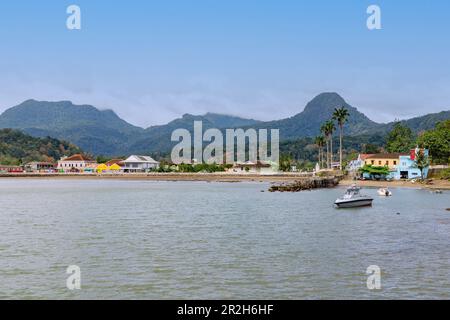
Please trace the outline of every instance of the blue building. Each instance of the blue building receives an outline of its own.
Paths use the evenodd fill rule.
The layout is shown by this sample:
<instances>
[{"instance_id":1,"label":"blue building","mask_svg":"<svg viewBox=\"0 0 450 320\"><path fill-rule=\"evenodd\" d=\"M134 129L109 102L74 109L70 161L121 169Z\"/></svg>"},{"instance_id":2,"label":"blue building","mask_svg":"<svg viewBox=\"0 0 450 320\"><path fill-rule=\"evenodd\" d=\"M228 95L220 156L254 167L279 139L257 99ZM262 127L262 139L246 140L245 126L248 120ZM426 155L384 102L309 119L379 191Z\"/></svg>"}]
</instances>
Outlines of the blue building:
<instances>
[{"instance_id":1,"label":"blue building","mask_svg":"<svg viewBox=\"0 0 450 320\"><path fill-rule=\"evenodd\" d=\"M395 172L392 172L392 178L396 180L405 179L421 179L421 171L416 166L415 159L416 155L419 150L417 149L412 149L410 155L405 155L399 156L399 163L397 167ZM427 178L428 176L429 167L423 168L423 178ZM423 150L424 154L428 157L429 153L428 149Z\"/></svg>"},{"instance_id":2,"label":"blue building","mask_svg":"<svg viewBox=\"0 0 450 320\"><path fill-rule=\"evenodd\" d=\"M420 149L412 149L409 154L401 154L397 153L393 154L377 154L371 155L365 159L364 164L376 167L387 167L390 173L386 176L374 175L366 172L362 175L364 179L391 179L395 180L406 179L421 179L421 174L420 169L416 167L415 158ZM428 167L423 169L423 177L427 178L429 169ZM425 148L423 151L426 157L429 155L429 151Z\"/></svg>"}]
</instances>

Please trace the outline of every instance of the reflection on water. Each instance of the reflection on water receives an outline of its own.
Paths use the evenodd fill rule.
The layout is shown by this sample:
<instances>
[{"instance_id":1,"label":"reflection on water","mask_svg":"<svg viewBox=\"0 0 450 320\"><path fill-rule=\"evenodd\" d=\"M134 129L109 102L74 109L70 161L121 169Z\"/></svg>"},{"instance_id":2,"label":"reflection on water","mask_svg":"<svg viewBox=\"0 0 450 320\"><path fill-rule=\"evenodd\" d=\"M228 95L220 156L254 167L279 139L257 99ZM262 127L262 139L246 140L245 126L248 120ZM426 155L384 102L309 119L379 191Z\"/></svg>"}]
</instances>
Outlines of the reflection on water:
<instances>
[{"instance_id":1,"label":"reflection on water","mask_svg":"<svg viewBox=\"0 0 450 320\"><path fill-rule=\"evenodd\" d=\"M260 299L367 298L372 299L395 298L450 298L450 213L444 210L450 206L449 192L439 195L422 190L393 188L394 196L390 198L378 198L375 188L364 191L375 197L374 206L370 208L339 210L331 205L344 189L322 190L299 193L261 193L270 185L259 183L149 182L144 181L20 180L2 179L0 185L0 298L61 299L214 299ZM70 265L81 266L82 290L70 292L66 287L66 268ZM372 264L382 268L382 291L368 291L366 270Z\"/></svg>"}]
</instances>

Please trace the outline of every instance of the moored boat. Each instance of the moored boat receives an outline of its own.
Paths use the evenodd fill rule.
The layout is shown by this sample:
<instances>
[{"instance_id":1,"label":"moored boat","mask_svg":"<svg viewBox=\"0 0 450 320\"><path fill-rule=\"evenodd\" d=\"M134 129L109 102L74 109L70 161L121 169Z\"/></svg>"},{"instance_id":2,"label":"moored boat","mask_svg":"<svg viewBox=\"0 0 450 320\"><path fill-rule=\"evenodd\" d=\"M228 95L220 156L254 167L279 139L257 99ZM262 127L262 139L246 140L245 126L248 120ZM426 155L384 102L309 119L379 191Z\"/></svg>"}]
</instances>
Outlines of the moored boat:
<instances>
[{"instance_id":1,"label":"moored boat","mask_svg":"<svg viewBox=\"0 0 450 320\"><path fill-rule=\"evenodd\" d=\"M335 201L335 205L339 208L349 208L360 207L371 206L374 199L369 196L364 195L360 194L360 188L355 185L351 186L353 187L348 188L345 194L340 198L339 198Z\"/></svg>"},{"instance_id":2,"label":"moored boat","mask_svg":"<svg viewBox=\"0 0 450 320\"><path fill-rule=\"evenodd\" d=\"M392 192L386 187L387 188L382 188L378 189L378 195L382 196L386 196L387 197L392 196Z\"/></svg>"}]
</instances>

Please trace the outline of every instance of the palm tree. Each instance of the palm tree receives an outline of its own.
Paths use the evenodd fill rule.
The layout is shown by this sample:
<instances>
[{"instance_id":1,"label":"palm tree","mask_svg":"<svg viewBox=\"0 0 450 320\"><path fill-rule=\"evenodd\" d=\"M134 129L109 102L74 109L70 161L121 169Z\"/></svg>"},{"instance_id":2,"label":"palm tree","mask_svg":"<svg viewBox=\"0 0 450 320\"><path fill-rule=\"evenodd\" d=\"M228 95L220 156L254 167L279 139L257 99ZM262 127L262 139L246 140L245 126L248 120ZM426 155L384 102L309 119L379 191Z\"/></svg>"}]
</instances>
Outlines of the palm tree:
<instances>
[{"instance_id":1,"label":"palm tree","mask_svg":"<svg viewBox=\"0 0 450 320\"><path fill-rule=\"evenodd\" d=\"M342 170L342 155L343 135L343 128L344 124L348 121L349 113L347 109L343 106L340 108L335 108L333 115L333 119L337 121L339 127L340 135L340 147L339 145L340 151L340 170Z\"/></svg>"},{"instance_id":2,"label":"palm tree","mask_svg":"<svg viewBox=\"0 0 450 320\"><path fill-rule=\"evenodd\" d=\"M332 135L336 128L334 123L331 119L324 123L326 136L329 142L329 157L328 168L331 168L333 160L333 146Z\"/></svg>"},{"instance_id":3,"label":"palm tree","mask_svg":"<svg viewBox=\"0 0 450 320\"><path fill-rule=\"evenodd\" d=\"M325 140L323 136L321 135L322 136L317 136L315 139L315 143L318 147L318 159L320 168L322 168L323 162L323 147L325 143Z\"/></svg>"},{"instance_id":4,"label":"palm tree","mask_svg":"<svg viewBox=\"0 0 450 320\"><path fill-rule=\"evenodd\" d=\"M428 166L429 168L430 163L428 155L426 155L423 149L420 149L416 150L414 165L413 166L419 169L421 174L421 180L425 179L424 178L424 171Z\"/></svg>"},{"instance_id":5,"label":"palm tree","mask_svg":"<svg viewBox=\"0 0 450 320\"><path fill-rule=\"evenodd\" d=\"M329 142L328 138L329 134L328 132L328 128L325 122L321 127L320 129L323 134L326 145L326 165L328 169L329 167Z\"/></svg>"}]
</instances>

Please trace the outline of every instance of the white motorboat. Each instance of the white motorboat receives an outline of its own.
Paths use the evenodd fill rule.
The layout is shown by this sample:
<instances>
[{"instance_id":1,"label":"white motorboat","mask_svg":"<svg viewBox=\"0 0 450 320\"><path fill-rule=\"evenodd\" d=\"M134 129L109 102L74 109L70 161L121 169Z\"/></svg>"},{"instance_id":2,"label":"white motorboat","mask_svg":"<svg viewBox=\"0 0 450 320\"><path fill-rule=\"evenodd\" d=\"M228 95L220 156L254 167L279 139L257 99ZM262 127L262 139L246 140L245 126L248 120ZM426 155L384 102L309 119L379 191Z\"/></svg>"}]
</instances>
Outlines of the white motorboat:
<instances>
[{"instance_id":1,"label":"white motorboat","mask_svg":"<svg viewBox=\"0 0 450 320\"><path fill-rule=\"evenodd\" d=\"M392 196L392 192L386 187L387 188L382 188L378 189L378 195L382 196L386 196L387 197Z\"/></svg>"},{"instance_id":2,"label":"white motorboat","mask_svg":"<svg viewBox=\"0 0 450 320\"><path fill-rule=\"evenodd\" d=\"M347 189L347 190L345 194L340 198L335 201L335 205L340 208L351 208L358 207L371 206L374 199L369 196L364 195L360 194L360 188L355 185L354 185Z\"/></svg>"}]
</instances>

